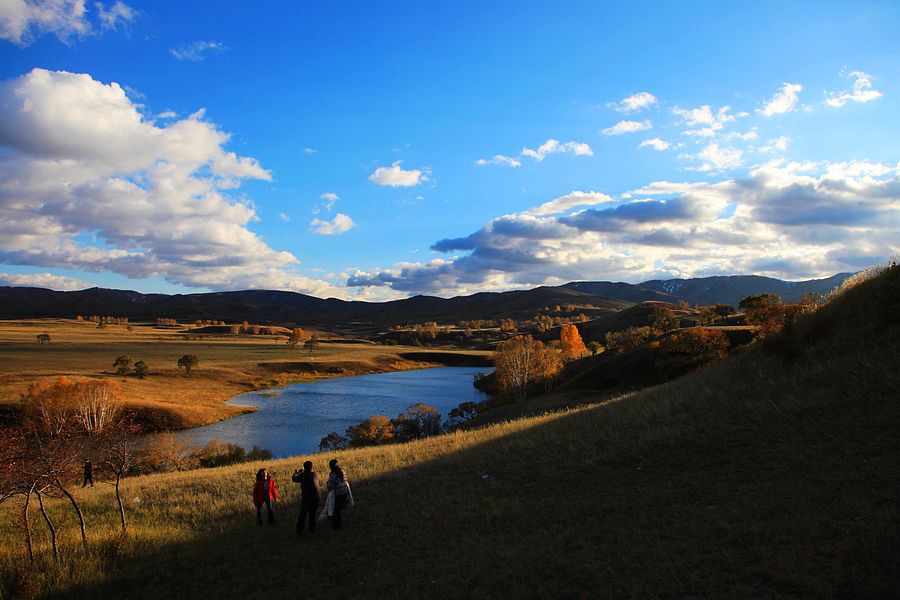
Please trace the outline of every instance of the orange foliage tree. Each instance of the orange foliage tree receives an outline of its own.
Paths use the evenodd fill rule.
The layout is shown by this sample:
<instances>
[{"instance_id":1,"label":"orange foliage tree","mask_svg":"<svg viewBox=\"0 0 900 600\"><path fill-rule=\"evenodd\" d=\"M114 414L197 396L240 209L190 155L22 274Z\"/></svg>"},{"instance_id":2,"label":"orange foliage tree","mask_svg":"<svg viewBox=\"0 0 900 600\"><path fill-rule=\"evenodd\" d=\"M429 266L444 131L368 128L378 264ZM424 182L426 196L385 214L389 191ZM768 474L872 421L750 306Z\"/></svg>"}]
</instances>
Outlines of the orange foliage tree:
<instances>
[{"instance_id":1,"label":"orange foliage tree","mask_svg":"<svg viewBox=\"0 0 900 600\"><path fill-rule=\"evenodd\" d=\"M394 440L395 435L393 422L385 416L377 415L368 418L356 425L348 427L346 431L350 446L356 447L377 445L389 443Z\"/></svg>"},{"instance_id":2,"label":"orange foliage tree","mask_svg":"<svg viewBox=\"0 0 900 600\"><path fill-rule=\"evenodd\" d=\"M550 382L561 368L561 364L558 353L554 350L546 347L540 340L534 340L529 334L515 337L499 344L495 353L496 378L501 389L512 393L516 400L525 400L527 393L527 389L530 384L540 382Z\"/></svg>"},{"instance_id":3,"label":"orange foliage tree","mask_svg":"<svg viewBox=\"0 0 900 600\"><path fill-rule=\"evenodd\" d=\"M565 359L571 359L579 357L586 353L587 349L581 337L577 327L573 324L569 323L561 326L560 331L560 345L562 353Z\"/></svg>"}]
</instances>

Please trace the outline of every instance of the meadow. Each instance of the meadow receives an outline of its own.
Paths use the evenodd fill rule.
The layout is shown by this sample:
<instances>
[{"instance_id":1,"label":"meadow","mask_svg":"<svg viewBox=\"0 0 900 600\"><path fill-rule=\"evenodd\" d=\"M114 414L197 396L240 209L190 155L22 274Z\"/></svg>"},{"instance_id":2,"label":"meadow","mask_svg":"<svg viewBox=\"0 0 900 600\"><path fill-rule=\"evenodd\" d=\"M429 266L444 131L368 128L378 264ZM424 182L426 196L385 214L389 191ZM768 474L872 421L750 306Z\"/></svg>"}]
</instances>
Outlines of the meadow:
<instances>
[{"instance_id":1,"label":"meadow","mask_svg":"<svg viewBox=\"0 0 900 600\"><path fill-rule=\"evenodd\" d=\"M337 457L348 471L358 505L347 514L345 531L333 532L322 525L315 535L298 538L293 531L299 496L288 475L305 457L207 470L130 478L123 483L130 522L127 536L119 536L114 498L106 485L79 492L92 528L88 550L81 550L68 507L54 500L48 508L63 527L64 557L54 566L45 538L39 533L37 566L27 564L16 506L2 505L2 597L50 595L62 598L255 597L286 595L373 597L697 597L896 597L900 592L900 511L896 500L900 497L900 413L896 393L900 379L900 268L884 276L859 286L803 320L784 334L673 382L601 402L405 444L358 449L310 457L322 473L329 458ZM262 465L271 468L283 493L276 527L257 527L249 496L254 471Z\"/></svg>"},{"instance_id":2,"label":"meadow","mask_svg":"<svg viewBox=\"0 0 900 600\"><path fill-rule=\"evenodd\" d=\"M239 393L328 377L365 374L434 366L446 362L455 364L462 360L483 361L489 353L472 350L460 355L447 350L430 349L427 355L418 347L382 346L363 341L348 340L324 334L315 350L288 347L285 336L257 335L203 335L202 340L186 326L160 327L153 324L108 325L100 329L94 323L63 319L0 321L0 405L15 406L32 383L59 377L114 380L119 383L126 406L137 414L140 421L151 429L176 429L212 423L253 409L226 405L225 401ZM134 361L143 360L150 366L150 375L143 379L117 376L113 363L119 355L127 355ZM177 365L178 358L188 354L198 355L201 361L188 378ZM50 343L38 343L37 336L45 332L50 336Z\"/></svg>"}]
</instances>

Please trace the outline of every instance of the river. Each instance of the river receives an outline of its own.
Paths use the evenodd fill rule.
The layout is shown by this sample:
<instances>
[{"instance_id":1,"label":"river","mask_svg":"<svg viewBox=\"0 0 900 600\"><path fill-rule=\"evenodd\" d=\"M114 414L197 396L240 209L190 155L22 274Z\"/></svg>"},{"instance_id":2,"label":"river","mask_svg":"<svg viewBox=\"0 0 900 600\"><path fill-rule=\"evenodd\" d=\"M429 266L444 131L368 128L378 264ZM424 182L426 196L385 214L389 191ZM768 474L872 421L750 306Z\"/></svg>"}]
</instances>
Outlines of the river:
<instances>
[{"instance_id":1,"label":"river","mask_svg":"<svg viewBox=\"0 0 900 600\"><path fill-rule=\"evenodd\" d=\"M250 392L234 397L228 403L258 407L256 411L210 425L177 432L180 439L202 445L215 438L242 446L248 450L255 445L271 450L276 458L317 452L320 439L333 430L343 434L346 428L374 415L381 415L394 418L409 406L418 402L436 407L445 421L450 410L463 402L485 400L487 396L473 387L474 374L491 372L491 367L442 367L437 368L328 379L311 383L294 384L281 389Z\"/></svg>"}]
</instances>

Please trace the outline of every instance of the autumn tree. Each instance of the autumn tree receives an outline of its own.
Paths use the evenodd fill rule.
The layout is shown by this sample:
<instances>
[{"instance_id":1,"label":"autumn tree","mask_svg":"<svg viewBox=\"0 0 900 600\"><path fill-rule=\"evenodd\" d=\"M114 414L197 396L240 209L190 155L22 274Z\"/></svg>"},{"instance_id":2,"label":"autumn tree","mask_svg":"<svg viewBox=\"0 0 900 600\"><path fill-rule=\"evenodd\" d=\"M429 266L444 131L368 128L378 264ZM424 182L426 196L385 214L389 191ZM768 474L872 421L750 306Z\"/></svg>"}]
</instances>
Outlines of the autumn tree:
<instances>
[{"instance_id":1,"label":"autumn tree","mask_svg":"<svg viewBox=\"0 0 900 600\"><path fill-rule=\"evenodd\" d=\"M319 451L327 451L340 450L349 447L350 443L349 439L345 436L333 431L321 439L319 443Z\"/></svg>"},{"instance_id":2,"label":"autumn tree","mask_svg":"<svg viewBox=\"0 0 900 600\"><path fill-rule=\"evenodd\" d=\"M570 323L560 326L560 347L564 358L568 360L580 357L587 351L587 349L580 335L578 328L573 324Z\"/></svg>"},{"instance_id":3,"label":"autumn tree","mask_svg":"<svg viewBox=\"0 0 900 600\"><path fill-rule=\"evenodd\" d=\"M177 366L185 369L185 376L190 376L191 371L199 362L199 357L196 355L183 355L177 362Z\"/></svg>"},{"instance_id":4,"label":"autumn tree","mask_svg":"<svg viewBox=\"0 0 900 600\"><path fill-rule=\"evenodd\" d=\"M616 354L635 349L647 342L651 335L650 327L633 327L622 331L614 332L607 332L605 335L605 345L606 351Z\"/></svg>"},{"instance_id":5,"label":"autumn tree","mask_svg":"<svg viewBox=\"0 0 900 600\"><path fill-rule=\"evenodd\" d=\"M595 356L600 353L604 352L604 346L596 341L592 341L587 345L590 351L592 356Z\"/></svg>"},{"instance_id":6,"label":"autumn tree","mask_svg":"<svg viewBox=\"0 0 900 600\"><path fill-rule=\"evenodd\" d=\"M351 426L347 428L346 433L350 446L354 447L378 445L389 443L393 441L395 436L394 423L385 416L377 415L368 418L356 425Z\"/></svg>"},{"instance_id":7,"label":"autumn tree","mask_svg":"<svg viewBox=\"0 0 900 600\"><path fill-rule=\"evenodd\" d=\"M296 348L300 342L306 339L307 335L302 328L294 328L291 333L286 343L293 348Z\"/></svg>"},{"instance_id":8,"label":"autumn tree","mask_svg":"<svg viewBox=\"0 0 900 600\"><path fill-rule=\"evenodd\" d=\"M452 426L457 426L474 418L478 413L478 407L477 403L470 401L462 402L456 407L450 410L448 414L449 421Z\"/></svg>"},{"instance_id":9,"label":"autumn tree","mask_svg":"<svg viewBox=\"0 0 900 600\"><path fill-rule=\"evenodd\" d=\"M528 386L532 383L545 379L549 376L555 375L556 366L553 356L557 355L554 351L547 348L541 341L533 339L531 335L521 335L500 343L495 352L495 375L502 390L512 393L514 398L520 401L526 398Z\"/></svg>"},{"instance_id":10,"label":"autumn tree","mask_svg":"<svg viewBox=\"0 0 900 600\"><path fill-rule=\"evenodd\" d=\"M116 358L112 366L116 369L116 374L124 377L122 378L127 378L127 375L131 369L132 359L125 355L123 355Z\"/></svg>"},{"instance_id":11,"label":"autumn tree","mask_svg":"<svg viewBox=\"0 0 900 600\"><path fill-rule=\"evenodd\" d=\"M711 360L725 357L730 346L730 342L725 333L720 330L696 328L691 328L676 333L662 341L661 348L671 353L681 354Z\"/></svg>"},{"instance_id":12,"label":"autumn tree","mask_svg":"<svg viewBox=\"0 0 900 600\"><path fill-rule=\"evenodd\" d=\"M657 330L666 333L678 328L680 324L678 319L670 305L662 304L653 307L650 317L652 327Z\"/></svg>"},{"instance_id":13,"label":"autumn tree","mask_svg":"<svg viewBox=\"0 0 900 600\"><path fill-rule=\"evenodd\" d=\"M47 333L41 333L36 336L36 338L39 344L50 343L51 339L51 336Z\"/></svg>"},{"instance_id":14,"label":"autumn tree","mask_svg":"<svg viewBox=\"0 0 900 600\"><path fill-rule=\"evenodd\" d=\"M775 294L763 293L765 294L747 296L739 302L740 309L744 311L748 323L755 325L763 325L772 317L773 313L779 310L781 305L781 297Z\"/></svg>"},{"instance_id":15,"label":"autumn tree","mask_svg":"<svg viewBox=\"0 0 900 600\"><path fill-rule=\"evenodd\" d=\"M314 350L319 346L319 341L316 336L312 336L304 342L304 348L309 350L310 355L312 355Z\"/></svg>"},{"instance_id":16,"label":"autumn tree","mask_svg":"<svg viewBox=\"0 0 900 600\"><path fill-rule=\"evenodd\" d=\"M441 415L436 408L421 403L417 403L409 407L393 421L394 429L394 436L397 441L410 441L416 439L420 439L442 433L441 422Z\"/></svg>"},{"instance_id":17,"label":"autumn tree","mask_svg":"<svg viewBox=\"0 0 900 600\"><path fill-rule=\"evenodd\" d=\"M139 360L134 363L134 368L133 372L139 379L143 379L150 374L150 370L148 365L144 360Z\"/></svg>"}]
</instances>

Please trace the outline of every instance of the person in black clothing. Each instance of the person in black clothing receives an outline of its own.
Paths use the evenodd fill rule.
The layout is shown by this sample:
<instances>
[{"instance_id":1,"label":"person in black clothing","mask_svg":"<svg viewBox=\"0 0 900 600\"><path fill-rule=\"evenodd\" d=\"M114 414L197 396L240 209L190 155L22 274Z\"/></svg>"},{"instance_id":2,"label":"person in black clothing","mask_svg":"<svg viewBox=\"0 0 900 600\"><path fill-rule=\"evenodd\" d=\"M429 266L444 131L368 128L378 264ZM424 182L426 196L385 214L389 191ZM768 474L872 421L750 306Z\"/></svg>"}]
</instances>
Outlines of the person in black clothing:
<instances>
[{"instance_id":1,"label":"person in black clothing","mask_svg":"<svg viewBox=\"0 0 900 600\"><path fill-rule=\"evenodd\" d=\"M94 487L94 483L92 475L92 464L90 460L85 459L83 469L83 479L82 488L84 488L89 482L91 487Z\"/></svg>"},{"instance_id":2,"label":"person in black clothing","mask_svg":"<svg viewBox=\"0 0 900 600\"><path fill-rule=\"evenodd\" d=\"M319 502L319 497L317 473L313 469L313 463L310 461L305 461L303 470L295 470L292 477L292 481L300 484L301 490L301 501L300 512L296 527L296 531L298 535L302 535L306 520L308 519L310 533L315 533L316 515Z\"/></svg>"}]
</instances>

